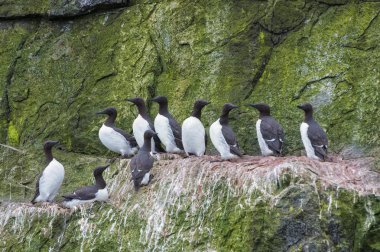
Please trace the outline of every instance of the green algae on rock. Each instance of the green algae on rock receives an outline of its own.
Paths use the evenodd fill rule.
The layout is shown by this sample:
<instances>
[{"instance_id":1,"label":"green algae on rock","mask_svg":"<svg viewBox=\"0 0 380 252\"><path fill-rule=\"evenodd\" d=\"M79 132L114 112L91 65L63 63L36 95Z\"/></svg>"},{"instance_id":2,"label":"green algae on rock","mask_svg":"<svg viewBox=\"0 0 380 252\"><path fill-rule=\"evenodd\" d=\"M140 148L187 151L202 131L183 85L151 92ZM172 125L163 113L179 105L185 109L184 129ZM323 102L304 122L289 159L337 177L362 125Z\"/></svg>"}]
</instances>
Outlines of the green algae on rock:
<instances>
[{"instance_id":1,"label":"green algae on rock","mask_svg":"<svg viewBox=\"0 0 380 252\"><path fill-rule=\"evenodd\" d=\"M196 98L203 98L211 101L212 105L205 110L203 120L208 127L218 116L221 105L227 101L242 105L246 103L263 101L272 105L274 114L286 128L286 151L293 154L302 148L296 121L302 121L302 116L294 106L305 100L311 101L316 107L316 116L331 140L331 149L336 152L352 145L365 151L379 147L379 135L376 129L379 103L378 86L379 75L378 70L378 11L380 2L363 2L329 6L318 2L286 1L242 1L238 3L231 1L191 2L187 1L149 1L142 3L135 1L129 7L93 13L73 19L55 20L40 19L0 21L7 24L0 27L0 32L5 39L0 44L5 48L0 71L4 80L2 87L2 101L0 109L1 139L13 144L29 146L50 136L58 138L65 143L69 151L91 154L104 154L106 150L97 142L96 131L102 120L92 114L96 109L112 105L120 109L118 126L130 130L135 111L122 99L133 96L151 97L158 94L168 95L173 114L181 121L187 117ZM259 153L254 137L247 137L254 133L254 113L242 108L239 112L232 114L231 124L236 130L243 150L249 153ZM285 8L287 13L294 11L300 14L281 16ZM154 107L149 111L153 114L158 110ZM291 16L296 19L283 19ZM18 140L13 136L16 131ZM13 36L7 36L12 31Z\"/></svg>"},{"instance_id":2,"label":"green algae on rock","mask_svg":"<svg viewBox=\"0 0 380 252\"><path fill-rule=\"evenodd\" d=\"M153 182L138 193L134 192L130 179L128 161L118 161L106 175L106 179L111 195L110 203L96 203L72 212L53 205L46 207L33 206L22 203L3 203L0 208L3 213L0 217L0 233L3 238L0 248L7 249L11 247L18 250L49 249L66 251L80 248L85 251L89 250L150 251L208 251L300 251L309 249L338 251L342 250L363 251L374 251L378 250L380 198L370 193L380 194L379 184L374 179L379 179L379 175L368 170L365 165L367 161L341 161L324 165L306 158L267 158L261 159L249 157L238 163L210 163L211 157L196 158L167 160L158 161L153 169L155 176ZM353 173L344 168L348 166L363 175L355 181L351 181Z\"/></svg>"},{"instance_id":3,"label":"green algae on rock","mask_svg":"<svg viewBox=\"0 0 380 252\"><path fill-rule=\"evenodd\" d=\"M302 147L298 128L303 116L295 106L304 101L311 101L316 109L315 117L327 131L332 152L342 152L344 159L357 159L366 156L379 157L380 144L378 125L380 100L379 89L379 16L380 2L344 0L286 1L235 1L143 0L79 1L44 0L32 1L0 0L0 142L8 147L0 146L0 171L3 181L0 185L0 232L3 238L2 249L57 250L138 250L164 248L169 251L187 250L326 251L379 251L379 201L378 194L365 184L355 185L357 178L337 183L346 186L326 185L315 174L332 164L326 163L313 167L303 163L299 169L272 168L264 184L254 179L256 167L249 171L246 178L236 177L236 167L220 168L207 165L205 161L160 161L155 170L167 169L171 172L167 178L158 176L156 182L137 195L132 194L126 164L114 165L108 175L112 193L110 204L96 205L72 214L52 206L45 209L7 201L25 201L32 197L36 177L43 167L42 142L47 139L61 140L64 147L55 153L66 169L66 179L60 192L65 193L91 181L90 173L95 166L106 162L105 156L112 157L99 142L97 132L104 119L94 114L99 109L113 105L119 109L118 126L129 131L136 111L123 99L134 96L149 98L160 94L168 96L172 113L181 121L189 115L195 98L205 98L213 103L203 112L204 125L208 126L218 117L223 103L232 102L241 105L253 102L265 102L271 105L273 114L286 129L286 152L299 154ZM242 148L246 153L259 154L254 127L257 113L243 106L231 115L231 122ZM380 171L378 157L371 169ZM158 111L156 107L148 104L151 115ZM284 166L295 168L293 163Z\"/></svg>"}]
</instances>

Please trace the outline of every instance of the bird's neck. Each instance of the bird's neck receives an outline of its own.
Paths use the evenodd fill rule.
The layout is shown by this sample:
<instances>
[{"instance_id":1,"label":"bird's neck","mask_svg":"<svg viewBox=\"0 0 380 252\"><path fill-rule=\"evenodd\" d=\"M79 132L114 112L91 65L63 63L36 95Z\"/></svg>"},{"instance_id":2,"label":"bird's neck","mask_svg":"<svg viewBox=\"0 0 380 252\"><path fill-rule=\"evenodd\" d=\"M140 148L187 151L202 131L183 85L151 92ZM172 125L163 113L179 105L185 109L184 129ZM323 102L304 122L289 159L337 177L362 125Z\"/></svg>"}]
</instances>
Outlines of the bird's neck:
<instances>
[{"instance_id":1,"label":"bird's neck","mask_svg":"<svg viewBox=\"0 0 380 252\"><path fill-rule=\"evenodd\" d=\"M195 117L199 119L201 119L201 113L202 109L195 107L194 106L191 116Z\"/></svg>"},{"instance_id":2,"label":"bird's neck","mask_svg":"<svg viewBox=\"0 0 380 252\"><path fill-rule=\"evenodd\" d=\"M114 126L115 121L116 117L116 115L114 114L110 115L108 115L108 117L105 122L104 125L109 126Z\"/></svg>"},{"instance_id":3,"label":"bird's neck","mask_svg":"<svg viewBox=\"0 0 380 252\"><path fill-rule=\"evenodd\" d=\"M168 104L164 103L166 104L159 104L159 114L163 115L167 115L169 113L168 110Z\"/></svg>"},{"instance_id":4,"label":"bird's neck","mask_svg":"<svg viewBox=\"0 0 380 252\"><path fill-rule=\"evenodd\" d=\"M53 160L52 149L50 148L46 148L44 149L46 160L46 164L48 164Z\"/></svg>"},{"instance_id":5,"label":"bird's neck","mask_svg":"<svg viewBox=\"0 0 380 252\"><path fill-rule=\"evenodd\" d=\"M259 118L262 119L264 117L270 116L270 113L268 112L260 112L260 114Z\"/></svg>"},{"instance_id":6,"label":"bird's neck","mask_svg":"<svg viewBox=\"0 0 380 252\"><path fill-rule=\"evenodd\" d=\"M104 189L106 187L106 183L101 173L100 175L96 176L95 175L96 187L100 189Z\"/></svg>"},{"instance_id":7,"label":"bird's neck","mask_svg":"<svg viewBox=\"0 0 380 252\"><path fill-rule=\"evenodd\" d=\"M140 115L144 118L146 118L148 115L148 111L145 105L145 104L138 106L138 111Z\"/></svg>"},{"instance_id":8,"label":"bird's neck","mask_svg":"<svg viewBox=\"0 0 380 252\"><path fill-rule=\"evenodd\" d=\"M153 139L149 138L144 138L144 143L141 149L139 150L146 152L151 152L151 140Z\"/></svg>"},{"instance_id":9,"label":"bird's neck","mask_svg":"<svg viewBox=\"0 0 380 252\"><path fill-rule=\"evenodd\" d=\"M311 111L307 111L309 112L305 112L305 117L304 121L307 122L315 120L313 118L313 112Z\"/></svg>"},{"instance_id":10,"label":"bird's neck","mask_svg":"<svg viewBox=\"0 0 380 252\"><path fill-rule=\"evenodd\" d=\"M228 125L229 121L229 112L223 112L221 116L220 115L220 120L219 120L221 125Z\"/></svg>"}]
</instances>

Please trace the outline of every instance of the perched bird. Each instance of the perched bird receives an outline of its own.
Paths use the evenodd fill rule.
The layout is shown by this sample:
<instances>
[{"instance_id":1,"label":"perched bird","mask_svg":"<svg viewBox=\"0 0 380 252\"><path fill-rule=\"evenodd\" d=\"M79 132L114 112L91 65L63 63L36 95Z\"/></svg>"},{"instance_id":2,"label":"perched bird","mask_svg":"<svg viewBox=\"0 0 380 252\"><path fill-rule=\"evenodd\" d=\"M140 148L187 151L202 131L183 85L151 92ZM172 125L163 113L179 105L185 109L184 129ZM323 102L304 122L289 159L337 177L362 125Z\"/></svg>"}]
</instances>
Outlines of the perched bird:
<instances>
[{"instance_id":1,"label":"perched bird","mask_svg":"<svg viewBox=\"0 0 380 252\"><path fill-rule=\"evenodd\" d=\"M207 137L204 126L200 120L201 118L201 112L204 106L209 105L207 104L211 103L203 100L197 100L194 104L193 110L191 116L184 121L182 125L182 136L183 146L185 151L188 155L192 154L198 156L204 155L206 147L207 141Z\"/></svg>"},{"instance_id":2,"label":"perched bird","mask_svg":"<svg viewBox=\"0 0 380 252\"><path fill-rule=\"evenodd\" d=\"M138 154L131 159L130 166L133 181L135 190L138 191L141 186L146 185L150 182L153 177L150 173L151 168L153 167L154 159L153 154L151 151L151 143L152 137L158 134L151 130L147 130L144 134L144 142L143 147L139 150Z\"/></svg>"},{"instance_id":3,"label":"perched bird","mask_svg":"<svg viewBox=\"0 0 380 252\"><path fill-rule=\"evenodd\" d=\"M138 144L139 148L143 148L142 147L144 143L144 134L146 130L151 130L155 131L154 125L152 120L148 114L147 108L146 107L145 102L142 98L136 97L138 98L135 98L125 99L137 106L139 114L133 123L133 134ZM157 135L156 134L153 138L152 143L152 151L153 153L160 152L165 152L165 151L161 146L161 142Z\"/></svg>"},{"instance_id":4,"label":"perched bird","mask_svg":"<svg viewBox=\"0 0 380 252\"><path fill-rule=\"evenodd\" d=\"M257 104L249 104L249 106L256 108L260 113L259 119L257 120L256 125L257 136L262 155L264 156L275 155L281 155L284 141L284 133L283 129L279 123L270 115L270 107L266 104L261 103Z\"/></svg>"},{"instance_id":5,"label":"perched bird","mask_svg":"<svg viewBox=\"0 0 380 252\"><path fill-rule=\"evenodd\" d=\"M34 204L38 202L52 202L59 190L62 184L64 177L64 169L63 165L54 158L52 154L52 147L59 143L58 141L46 141L44 144L44 149L46 160L47 165L42 174L38 177L36 185L36 190L35 195L31 202Z\"/></svg>"},{"instance_id":6,"label":"perched bird","mask_svg":"<svg viewBox=\"0 0 380 252\"><path fill-rule=\"evenodd\" d=\"M138 150L138 146L136 141L134 137L124 131L120 129L115 127L115 120L117 116L117 112L115 108L111 107L104 110L96 113L99 114L104 114L108 115L108 117L101 127L99 131L99 138L103 145L107 147L111 151L121 154L124 158L135 154Z\"/></svg>"},{"instance_id":7,"label":"perched bird","mask_svg":"<svg viewBox=\"0 0 380 252\"><path fill-rule=\"evenodd\" d=\"M167 97L163 96L159 96L152 99L152 101L159 103L159 111L154 121L154 127L156 131L161 142L165 145L166 152L171 153L179 153L183 151L183 147L181 133L181 127L178 123L168 111L168 102Z\"/></svg>"},{"instance_id":8,"label":"perched bird","mask_svg":"<svg viewBox=\"0 0 380 252\"><path fill-rule=\"evenodd\" d=\"M213 144L218 151L221 155L222 159L231 159L239 157L242 157L235 135L233 131L230 127L228 123L229 119L229 112L234 109L239 107L230 103L224 104L220 118L216 121L210 126L210 137Z\"/></svg>"},{"instance_id":9,"label":"perched bird","mask_svg":"<svg viewBox=\"0 0 380 252\"><path fill-rule=\"evenodd\" d=\"M297 107L305 111L305 120L301 123L300 130L303 143L308 157L311 158L325 161L327 158L327 152L328 140L325 132L313 118L313 108L311 104L307 103L297 106Z\"/></svg>"},{"instance_id":10,"label":"perched bird","mask_svg":"<svg viewBox=\"0 0 380 252\"><path fill-rule=\"evenodd\" d=\"M109 165L105 166L100 166L94 169L93 173L95 180L95 185L82 187L76 190L71 194L63 196L64 200L63 205L68 208L72 208L84 203L99 201L99 202L108 200L109 196L108 197L108 192L106 187L106 183L102 175L105 169L109 167Z\"/></svg>"}]
</instances>

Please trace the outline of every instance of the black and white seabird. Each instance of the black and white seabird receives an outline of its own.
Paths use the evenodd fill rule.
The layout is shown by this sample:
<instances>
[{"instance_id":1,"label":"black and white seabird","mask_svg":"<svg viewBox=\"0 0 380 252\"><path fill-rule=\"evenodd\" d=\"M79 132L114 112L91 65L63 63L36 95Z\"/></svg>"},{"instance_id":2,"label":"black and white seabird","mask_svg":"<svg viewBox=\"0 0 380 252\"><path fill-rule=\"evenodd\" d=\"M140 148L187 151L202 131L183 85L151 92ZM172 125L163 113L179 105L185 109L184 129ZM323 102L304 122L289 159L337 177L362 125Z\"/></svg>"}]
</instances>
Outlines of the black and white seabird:
<instances>
[{"instance_id":1,"label":"black and white seabird","mask_svg":"<svg viewBox=\"0 0 380 252\"><path fill-rule=\"evenodd\" d=\"M229 121L229 112L234 109L239 107L230 103L224 104L220 118L216 121L210 126L210 137L213 144L218 151L221 155L222 159L231 159L239 157L242 157L235 135L228 123Z\"/></svg>"},{"instance_id":2,"label":"black and white seabird","mask_svg":"<svg viewBox=\"0 0 380 252\"><path fill-rule=\"evenodd\" d=\"M313 119L313 108L311 104L307 103L297 106L297 107L305 111L305 120L301 123L300 130L303 143L308 157L311 158L325 161L327 158L327 150L328 142L327 135L317 122Z\"/></svg>"},{"instance_id":3,"label":"black and white seabird","mask_svg":"<svg viewBox=\"0 0 380 252\"><path fill-rule=\"evenodd\" d=\"M44 150L46 158L46 163L47 165L44 170L42 174L38 177L36 185L36 190L35 195L31 202L33 203L42 202L52 202L59 190L62 184L64 177L64 173L65 173L63 165L54 158L52 154L52 147L59 143L57 141L46 141L44 144Z\"/></svg>"},{"instance_id":4,"label":"black and white seabird","mask_svg":"<svg viewBox=\"0 0 380 252\"><path fill-rule=\"evenodd\" d=\"M159 138L164 145L166 152L171 153L179 153L183 151L183 148L181 132L181 127L171 114L169 113L168 108L168 102L167 97L163 96L159 96L152 99L152 101L159 103L159 111L154 121L154 127L157 133Z\"/></svg>"},{"instance_id":5,"label":"black and white seabird","mask_svg":"<svg viewBox=\"0 0 380 252\"><path fill-rule=\"evenodd\" d=\"M107 147L111 151L121 154L124 158L135 154L138 150L138 146L135 138L126 132L120 129L115 127L115 120L117 116L117 112L115 108L111 107L104 110L96 113L99 114L104 114L108 115L108 117L101 127L99 131L99 138L103 145Z\"/></svg>"},{"instance_id":6,"label":"black and white seabird","mask_svg":"<svg viewBox=\"0 0 380 252\"><path fill-rule=\"evenodd\" d=\"M249 104L249 106L256 108L260 113L259 118L256 123L257 136L262 155L264 156L275 155L281 155L284 141L284 131L280 124L270 115L270 108L267 104L260 103L256 104Z\"/></svg>"},{"instance_id":7,"label":"black and white seabird","mask_svg":"<svg viewBox=\"0 0 380 252\"><path fill-rule=\"evenodd\" d=\"M151 151L151 143L152 137L158 134L151 130L147 130L144 134L144 143L143 147L139 150L138 154L134 156L131 160L130 165L131 172L135 190L138 191L140 187L144 185L148 185L153 177L150 173L151 168L153 167L154 159L153 153Z\"/></svg>"},{"instance_id":8,"label":"black and white seabird","mask_svg":"<svg viewBox=\"0 0 380 252\"><path fill-rule=\"evenodd\" d=\"M84 203L87 203L97 201L101 202L108 200L109 196L108 197L108 192L106 187L106 183L102 175L105 169L109 167L109 165L105 166L101 166L94 169L93 173L95 180L95 185L82 187L76 190L71 194L63 196L64 198L63 205L68 208L72 208Z\"/></svg>"},{"instance_id":9,"label":"black and white seabird","mask_svg":"<svg viewBox=\"0 0 380 252\"><path fill-rule=\"evenodd\" d=\"M144 99L137 97L138 98L135 98L125 99L137 106L139 114L133 123L133 134L139 146L141 149L144 143L144 134L146 130L151 130L155 131L154 125L152 120L148 114L148 112ZM153 153L160 152L165 152L165 151L161 146L161 142L157 135L156 134L153 138L152 143L152 151Z\"/></svg>"},{"instance_id":10,"label":"black and white seabird","mask_svg":"<svg viewBox=\"0 0 380 252\"><path fill-rule=\"evenodd\" d=\"M201 112L203 107L209 104L209 102L202 100L197 100L194 104L193 110L191 116L184 121L182 125L182 140L184 149L187 155L192 155L200 156L204 155L206 148L207 141L207 137L204 126L200 120L201 118Z\"/></svg>"}]
</instances>

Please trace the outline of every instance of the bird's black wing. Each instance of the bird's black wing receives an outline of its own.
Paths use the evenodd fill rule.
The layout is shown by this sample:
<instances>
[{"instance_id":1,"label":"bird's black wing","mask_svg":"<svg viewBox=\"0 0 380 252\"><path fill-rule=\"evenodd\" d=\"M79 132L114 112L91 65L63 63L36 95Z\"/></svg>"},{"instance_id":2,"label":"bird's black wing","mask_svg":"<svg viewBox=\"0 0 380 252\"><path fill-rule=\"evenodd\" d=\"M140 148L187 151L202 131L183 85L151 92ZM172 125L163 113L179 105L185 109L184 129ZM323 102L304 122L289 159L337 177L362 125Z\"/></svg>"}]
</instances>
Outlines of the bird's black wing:
<instances>
[{"instance_id":1,"label":"bird's black wing","mask_svg":"<svg viewBox=\"0 0 380 252\"><path fill-rule=\"evenodd\" d=\"M137 141L136 141L135 137L126 132L121 129L114 127L113 129L117 132L124 136L125 138L129 143L132 148L134 147L138 147Z\"/></svg>"},{"instance_id":2,"label":"bird's black wing","mask_svg":"<svg viewBox=\"0 0 380 252\"><path fill-rule=\"evenodd\" d=\"M260 129L263 137L269 148L270 149L274 152L278 154L281 154L284 140L284 132L282 128L276 120L271 117L266 117L264 118L263 118L260 125Z\"/></svg>"},{"instance_id":3,"label":"bird's black wing","mask_svg":"<svg viewBox=\"0 0 380 252\"><path fill-rule=\"evenodd\" d=\"M43 173L42 173L38 176L36 184L36 191L34 196L31 202L34 203L35 203L35 199L39 196L40 192L39 191L39 184L40 178L41 178Z\"/></svg>"},{"instance_id":4,"label":"bird's black wing","mask_svg":"<svg viewBox=\"0 0 380 252\"><path fill-rule=\"evenodd\" d=\"M205 146L207 149L208 141L208 136L206 131L205 133Z\"/></svg>"},{"instance_id":5,"label":"bird's black wing","mask_svg":"<svg viewBox=\"0 0 380 252\"><path fill-rule=\"evenodd\" d=\"M62 196L66 199L65 200L79 199L77 200L87 200L94 199L98 190L99 189L95 186L86 186L81 188L80 188L73 192L72 194Z\"/></svg>"},{"instance_id":6,"label":"bird's black wing","mask_svg":"<svg viewBox=\"0 0 380 252\"><path fill-rule=\"evenodd\" d=\"M239 149L239 146L234 133L231 128L227 125L222 125L222 133L227 143L230 147L230 152L240 157L242 157L242 155Z\"/></svg>"},{"instance_id":7,"label":"bird's black wing","mask_svg":"<svg viewBox=\"0 0 380 252\"><path fill-rule=\"evenodd\" d=\"M133 183L134 181L134 187L137 192L140 187L141 183L146 173L148 173L151 169L153 167L154 159L148 152L141 152L132 158L130 165L131 172Z\"/></svg>"},{"instance_id":8,"label":"bird's black wing","mask_svg":"<svg viewBox=\"0 0 380 252\"><path fill-rule=\"evenodd\" d=\"M142 179L146 173L150 171L153 166L154 160L154 158L147 152L145 152L141 153L141 152L132 158L130 165L131 173L132 175L132 179Z\"/></svg>"},{"instance_id":9,"label":"bird's black wing","mask_svg":"<svg viewBox=\"0 0 380 252\"><path fill-rule=\"evenodd\" d=\"M327 156L327 151L328 141L327 136L323 129L315 122L310 122L309 125L308 131L307 133L311 143L315 151L315 153L320 159L325 160L326 160Z\"/></svg>"},{"instance_id":10,"label":"bird's black wing","mask_svg":"<svg viewBox=\"0 0 380 252\"><path fill-rule=\"evenodd\" d=\"M175 140L175 142L178 148L182 150L185 148L183 148L182 139L182 131L181 127L175 119L170 115L168 117L170 127L171 127Z\"/></svg>"}]
</instances>

